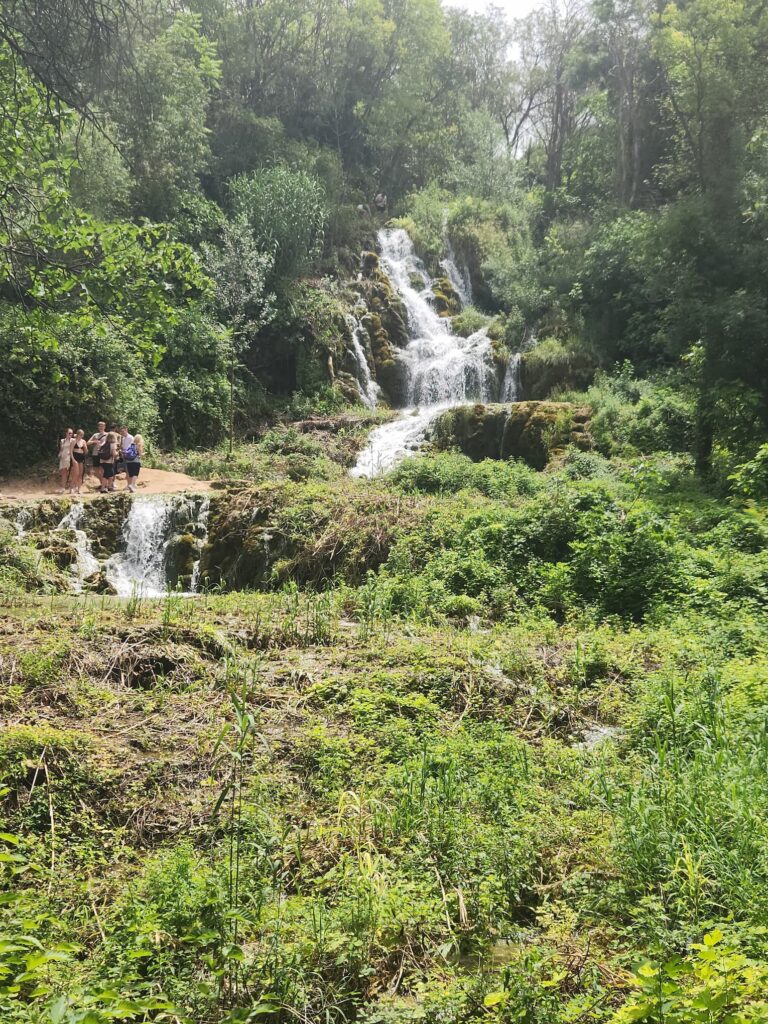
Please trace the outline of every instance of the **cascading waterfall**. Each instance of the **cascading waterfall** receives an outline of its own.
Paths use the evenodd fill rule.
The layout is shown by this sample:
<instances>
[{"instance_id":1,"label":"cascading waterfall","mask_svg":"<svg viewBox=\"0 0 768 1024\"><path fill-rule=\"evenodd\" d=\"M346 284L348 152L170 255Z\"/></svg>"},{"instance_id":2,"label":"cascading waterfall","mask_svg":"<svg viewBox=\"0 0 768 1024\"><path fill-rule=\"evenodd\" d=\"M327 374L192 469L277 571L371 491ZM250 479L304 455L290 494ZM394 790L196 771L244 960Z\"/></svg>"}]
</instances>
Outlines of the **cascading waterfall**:
<instances>
[{"instance_id":1,"label":"cascading waterfall","mask_svg":"<svg viewBox=\"0 0 768 1024\"><path fill-rule=\"evenodd\" d=\"M510 355L501 389L501 401L505 403L509 403L518 401L520 390L521 353L514 353Z\"/></svg>"},{"instance_id":2,"label":"cascading waterfall","mask_svg":"<svg viewBox=\"0 0 768 1024\"><path fill-rule=\"evenodd\" d=\"M119 596L130 596L135 593L143 597L158 597L166 593L165 550L169 533L171 502L166 498L134 498L122 530L123 549L108 559L105 568L107 578Z\"/></svg>"},{"instance_id":3,"label":"cascading waterfall","mask_svg":"<svg viewBox=\"0 0 768 1024\"><path fill-rule=\"evenodd\" d=\"M385 229L378 233L382 267L406 307L411 341L398 355L404 407L401 417L374 430L370 436L368 446L361 454L351 475L371 477L390 468L409 452L418 448L432 422L442 410L471 401L490 401L498 394L498 379L492 358L491 343L484 328L466 339L453 334L449 320L439 317L428 300L433 282L415 253L411 239L403 229ZM423 292L414 287L414 277L425 282Z\"/></svg>"},{"instance_id":4,"label":"cascading waterfall","mask_svg":"<svg viewBox=\"0 0 768 1024\"><path fill-rule=\"evenodd\" d=\"M14 524L18 538L22 539L25 537L31 517L30 509L22 508L19 511Z\"/></svg>"},{"instance_id":5,"label":"cascading waterfall","mask_svg":"<svg viewBox=\"0 0 768 1024\"><path fill-rule=\"evenodd\" d=\"M83 528L84 505L78 502L72 506L56 527L57 531L71 531L74 536L74 545L76 552L76 561L71 568L80 582L100 570L99 562L92 553L90 540Z\"/></svg>"},{"instance_id":6,"label":"cascading waterfall","mask_svg":"<svg viewBox=\"0 0 768 1024\"><path fill-rule=\"evenodd\" d=\"M352 316L348 316L347 321L350 331L352 342L351 354L355 363L356 373L361 400L370 408L376 407L380 391L378 384L373 380L363 345L360 339L364 327Z\"/></svg>"},{"instance_id":7,"label":"cascading waterfall","mask_svg":"<svg viewBox=\"0 0 768 1024\"><path fill-rule=\"evenodd\" d=\"M191 532L195 538L197 556L193 564L188 595L196 593L200 577L200 554L207 539L210 508L210 497L182 494L168 497L134 498L122 529L121 550L109 558L105 565L106 576L119 596L161 597L167 593L169 583L167 558L169 546L179 532Z\"/></svg>"},{"instance_id":8,"label":"cascading waterfall","mask_svg":"<svg viewBox=\"0 0 768 1024\"><path fill-rule=\"evenodd\" d=\"M447 256L440 263L441 268L443 269L460 299L463 306L470 305L473 300L471 281L468 270L464 267L459 268L453 251L449 244Z\"/></svg>"},{"instance_id":9,"label":"cascading waterfall","mask_svg":"<svg viewBox=\"0 0 768 1024\"><path fill-rule=\"evenodd\" d=\"M197 514L197 525L199 536L198 538L199 542L198 557L193 564L193 569L190 584L190 590L193 594L198 592L200 577L200 572L201 560L199 556L208 538L208 523L210 511L210 498L206 495L203 499Z\"/></svg>"}]
</instances>

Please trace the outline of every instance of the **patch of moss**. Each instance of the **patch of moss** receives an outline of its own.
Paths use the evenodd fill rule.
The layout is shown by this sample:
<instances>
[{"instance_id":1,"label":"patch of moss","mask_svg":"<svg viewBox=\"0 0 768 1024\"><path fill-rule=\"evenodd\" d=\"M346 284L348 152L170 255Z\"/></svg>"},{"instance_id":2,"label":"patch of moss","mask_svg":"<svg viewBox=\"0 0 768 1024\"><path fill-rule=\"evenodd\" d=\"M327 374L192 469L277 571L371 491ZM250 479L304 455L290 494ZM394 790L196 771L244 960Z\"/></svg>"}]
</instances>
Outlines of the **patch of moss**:
<instances>
[{"instance_id":1,"label":"patch of moss","mask_svg":"<svg viewBox=\"0 0 768 1024\"><path fill-rule=\"evenodd\" d=\"M431 289L433 297L433 306L440 317L448 318L456 316L461 312L462 306L460 297L447 277L441 277L433 282Z\"/></svg>"},{"instance_id":2,"label":"patch of moss","mask_svg":"<svg viewBox=\"0 0 768 1024\"><path fill-rule=\"evenodd\" d=\"M591 412L588 408L574 406L569 403L523 402L510 405L483 405L465 406L446 411L435 422L432 429L432 441L438 450L457 448L476 462L486 458L504 459L515 458L521 459L534 468L543 469L555 452L571 443L582 450L591 449L592 443L588 428Z\"/></svg>"}]
</instances>

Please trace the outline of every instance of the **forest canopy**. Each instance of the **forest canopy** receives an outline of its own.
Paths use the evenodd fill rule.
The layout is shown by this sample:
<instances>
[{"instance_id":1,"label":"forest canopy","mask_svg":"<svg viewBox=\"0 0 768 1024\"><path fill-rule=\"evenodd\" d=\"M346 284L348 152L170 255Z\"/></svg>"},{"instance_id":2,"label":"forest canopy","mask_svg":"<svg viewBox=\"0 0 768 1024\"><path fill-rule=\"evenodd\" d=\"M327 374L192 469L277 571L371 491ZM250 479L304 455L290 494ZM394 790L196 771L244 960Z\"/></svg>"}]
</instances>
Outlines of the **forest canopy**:
<instances>
[{"instance_id":1,"label":"forest canopy","mask_svg":"<svg viewBox=\"0 0 768 1024\"><path fill-rule=\"evenodd\" d=\"M0 228L0 338L4 426L29 438L11 457L26 461L42 454L64 420L106 412L135 419L163 446L215 443L227 429L227 380L235 357L238 429L246 433L300 396L331 405L345 402L328 373L350 305L343 288L356 274L361 251L375 247L374 224L364 213L377 192L388 197L387 215L401 217L425 259L437 259L447 240L467 264L480 313L494 316L499 349L514 352L538 338L547 384L568 386L628 361L640 377L676 375L694 409L691 439L700 470L726 475L753 456L768 433L768 318L765 232L768 188L768 15L758 0L704 0L663 4L631 0L551 0L518 22L493 7L484 15L442 8L438 0L202 0L182 5L166 0L6 0L0 12L1 167L4 190ZM23 429L34 409L34 435Z\"/></svg>"}]
</instances>

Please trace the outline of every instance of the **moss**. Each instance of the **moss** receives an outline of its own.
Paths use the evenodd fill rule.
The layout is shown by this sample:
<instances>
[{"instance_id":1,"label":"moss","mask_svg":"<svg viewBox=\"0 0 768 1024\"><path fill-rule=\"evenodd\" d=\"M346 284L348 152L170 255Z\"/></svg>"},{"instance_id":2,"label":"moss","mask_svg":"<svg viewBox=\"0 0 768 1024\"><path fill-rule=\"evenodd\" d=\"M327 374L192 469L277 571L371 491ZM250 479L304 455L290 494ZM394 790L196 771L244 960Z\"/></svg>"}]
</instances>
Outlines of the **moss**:
<instances>
[{"instance_id":1,"label":"moss","mask_svg":"<svg viewBox=\"0 0 768 1024\"><path fill-rule=\"evenodd\" d=\"M517 457L536 469L544 468L554 453L571 443L584 451L591 448L592 443L588 428L591 413L589 409L565 403L523 402L510 405L478 405L461 407L444 412L433 425L432 440L438 450L457 448L477 462L485 458L508 459Z\"/></svg>"},{"instance_id":2,"label":"moss","mask_svg":"<svg viewBox=\"0 0 768 1024\"><path fill-rule=\"evenodd\" d=\"M433 303L435 309L439 316L446 318L457 316L461 311L462 307L461 300L448 277L443 277L434 281L432 285Z\"/></svg>"},{"instance_id":3,"label":"moss","mask_svg":"<svg viewBox=\"0 0 768 1024\"><path fill-rule=\"evenodd\" d=\"M417 272L413 272L409 274L409 281L410 285L416 292L423 292L426 286L423 276Z\"/></svg>"},{"instance_id":4,"label":"moss","mask_svg":"<svg viewBox=\"0 0 768 1024\"><path fill-rule=\"evenodd\" d=\"M131 495L126 493L101 496L84 505L83 527L90 539L94 556L102 558L116 552L119 546L123 526L133 499Z\"/></svg>"},{"instance_id":5,"label":"moss","mask_svg":"<svg viewBox=\"0 0 768 1024\"><path fill-rule=\"evenodd\" d=\"M379 270L379 258L376 252L369 251L362 254L361 261L361 268L363 273L369 276Z\"/></svg>"},{"instance_id":6,"label":"moss","mask_svg":"<svg viewBox=\"0 0 768 1024\"><path fill-rule=\"evenodd\" d=\"M554 389L583 390L587 388L594 377L595 367L594 359L582 349L571 347L556 338L545 338L532 348L522 354L520 371L522 390L524 395L533 399L545 399Z\"/></svg>"},{"instance_id":7,"label":"moss","mask_svg":"<svg viewBox=\"0 0 768 1024\"><path fill-rule=\"evenodd\" d=\"M462 337L467 338L474 334L478 331L490 324L489 317L474 307L470 305L461 310L452 320L452 328L454 333Z\"/></svg>"},{"instance_id":8,"label":"moss","mask_svg":"<svg viewBox=\"0 0 768 1024\"><path fill-rule=\"evenodd\" d=\"M377 569L387 558L397 530L408 523L417 510L416 502L407 509L392 500L386 491L358 487L345 480L340 486L314 482L287 482L234 491L212 498L208 540L201 556L201 577L213 584L223 583L232 588L267 589L289 581L324 586L336 578L359 584L370 569Z\"/></svg>"},{"instance_id":9,"label":"moss","mask_svg":"<svg viewBox=\"0 0 768 1024\"><path fill-rule=\"evenodd\" d=\"M166 574L169 585L173 588L178 584L184 589L189 589L194 568L194 564L198 556L199 546L197 538L191 533L187 532L171 538L166 547Z\"/></svg>"}]
</instances>

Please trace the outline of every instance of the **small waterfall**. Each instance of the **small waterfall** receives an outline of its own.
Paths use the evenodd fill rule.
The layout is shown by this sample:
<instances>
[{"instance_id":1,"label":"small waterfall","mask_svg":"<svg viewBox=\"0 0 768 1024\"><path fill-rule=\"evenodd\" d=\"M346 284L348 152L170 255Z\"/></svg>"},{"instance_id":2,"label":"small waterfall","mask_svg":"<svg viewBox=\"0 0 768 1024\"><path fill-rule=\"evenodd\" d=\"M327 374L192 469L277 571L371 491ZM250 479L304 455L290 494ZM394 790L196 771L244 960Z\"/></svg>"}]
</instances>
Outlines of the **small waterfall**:
<instances>
[{"instance_id":1,"label":"small waterfall","mask_svg":"<svg viewBox=\"0 0 768 1024\"><path fill-rule=\"evenodd\" d=\"M501 401L505 403L509 403L518 401L520 392L520 383L521 353L512 353L509 358L502 386Z\"/></svg>"},{"instance_id":2,"label":"small waterfall","mask_svg":"<svg viewBox=\"0 0 768 1024\"><path fill-rule=\"evenodd\" d=\"M198 511L196 524L199 541L199 547L198 556L193 565L193 569L190 584L190 591L194 594L198 592L200 577L200 568L201 560L199 556L208 538L208 523L210 511L210 498L206 495L202 501Z\"/></svg>"},{"instance_id":3,"label":"small waterfall","mask_svg":"<svg viewBox=\"0 0 768 1024\"><path fill-rule=\"evenodd\" d=\"M378 235L382 266L406 307L411 339L406 348L397 353L405 410L400 418L373 431L367 448L361 454L352 472L353 476L371 476L391 467L409 452L417 449L432 421L444 409L471 401L492 401L498 392L498 380L492 357L491 343L484 328L466 339L453 334L449 321L438 316L428 299L432 282L415 253L411 239L403 229L384 229ZM423 280L426 286L423 292L413 287L414 275Z\"/></svg>"},{"instance_id":4,"label":"small waterfall","mask_svg":"<svg viewBox=\"0 0 768 1024\"><path fill-rule=\"evenodd\" d=\"M473 300L472 288L469 273L466 267L459 268L456 262L456 258L452 248L449 243L447 256L440 262L440 266L444 271L460 299L463 306L470 305Z\"/></svg>"},{"instance_id":5,"label":"small waterfall","mask_svg":"<svg viewBox=\"0 0 768 1024\"><path fill-rule=\"evenodd\" d=\"M168 498L134 498L122 530L123 550L109 558L105 567L107 578L119 596L130 596L135 593L145 597L163 596L167 590L165 568L165 550L169 533L172 505Z\"/></svg>"},{"instance_id":6,"label":"small waterfall","mask_svg":"<svg viewBox=\"0 0 768 1024\"><path fill-rule=\"evenodd\" d=\"M15 520L14 525L18 539L23 539L26 535L31 516L30 510L26 508L21 508Z\"/></svg>"},{"instance_id":7,"label":"small waterfall","mask_svg":"<svg viewBox=\"0 0 768 1024\"><path fill-rule=\"evenodd\" d=\"M376 407L380 391L378 384L373 380L363 345L360 339L363 329L361 324L354 317L350 316L346 319L350 330L352 342L351 354L355 363L356 373L361 399L366 406L370 408Z\"/></svg>"},{"instance_id":8,"label":"small waterfall","mask_svg":"<svg viewBox=\"0 0 768 1024\"><path fill-rule=\"evenodd\" d=\"M74 535L74 544L77 556L75 564L71 567L80 582L100 570L99 562L92 553L91 544L83 527L84 507L82 503L77 503L72 506L56 527L56 531L71 531Z\"/></svg>"}]
</instances>

